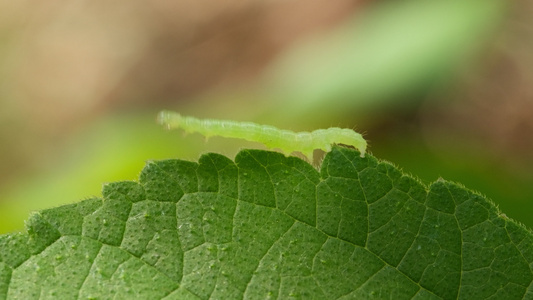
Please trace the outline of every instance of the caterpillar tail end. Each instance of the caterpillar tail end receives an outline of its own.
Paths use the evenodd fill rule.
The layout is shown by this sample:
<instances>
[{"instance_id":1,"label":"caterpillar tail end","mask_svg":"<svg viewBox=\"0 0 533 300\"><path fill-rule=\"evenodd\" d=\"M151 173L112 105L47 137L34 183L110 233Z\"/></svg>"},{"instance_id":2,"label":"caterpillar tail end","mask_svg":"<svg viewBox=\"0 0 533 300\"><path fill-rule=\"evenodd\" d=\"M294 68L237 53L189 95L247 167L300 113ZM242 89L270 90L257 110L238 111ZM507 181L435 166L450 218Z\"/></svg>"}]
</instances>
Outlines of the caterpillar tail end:
<instances>
[{"instance_id":1,"label":"caterpillar tail end","mask_svg":"<svg viewBox=\"0 0 533 300\"><path fill-rule=\"evenodd\" d=\"M359 147L358 148L360 152L360 157L363 158L365 157L366 152L367 144L366 140L363 139L362 145Z\"/></svg>"},{"instance_id":2,"label":"caterpillar tail end","mask_svg":"<svg viewBox=\"0 0 533 300\"><path fill-rule=\"evenodd\" d=\"M361 155L360 156L364 158L366 153L366 147L358 150L360 151L358 152L361 152Z\"/></svg>"},{"instance_id":3,"label":"caterpillar tail end","mask_svg":"<svg viewBox=\"0 0 533 300\"><path fill-rule=\"evenodd\" d=\"M360 152L360 157L363 158L364 158L366 153L365 154L365 149L361 149Z\"/></svg>"}]
</instances>

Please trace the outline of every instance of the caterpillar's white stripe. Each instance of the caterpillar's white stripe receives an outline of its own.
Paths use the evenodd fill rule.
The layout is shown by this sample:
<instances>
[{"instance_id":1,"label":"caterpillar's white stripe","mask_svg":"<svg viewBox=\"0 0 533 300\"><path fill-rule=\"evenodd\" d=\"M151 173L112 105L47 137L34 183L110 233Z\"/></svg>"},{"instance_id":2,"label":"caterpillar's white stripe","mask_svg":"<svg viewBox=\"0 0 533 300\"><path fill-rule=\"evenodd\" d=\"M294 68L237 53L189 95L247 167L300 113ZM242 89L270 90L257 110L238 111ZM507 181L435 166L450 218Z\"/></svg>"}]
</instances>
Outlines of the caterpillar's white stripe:
<instances>
[{"instance_id":1,"label":"caterpillar's white stripe","mask_svg":"<svg viewBox=\"0 0 533 300\"><path fill-rule=\"evenodd\" d=\"M288 154L297 151L303 153L312 161L312 157L314 149L319 149L330 152L332 144L343 144L352 146L356 148L361 152L361 156L365 155L367 144L362 135L350 129L340 128L335 127L326 129L321 129L310 132L301 132L297 133L287 130L282 130L272 126L266 125L261 125L249 122L241 122L220 120L206 119L201 120L193 117L182 116L178 113L167 111L161 111L158 116L158 122L170 129L175 129L180 128L189 133L197 132L207 137L218 136L244 139L250 141L260 142L271 148L278 148Z\"/></svg>"}]
</instances>

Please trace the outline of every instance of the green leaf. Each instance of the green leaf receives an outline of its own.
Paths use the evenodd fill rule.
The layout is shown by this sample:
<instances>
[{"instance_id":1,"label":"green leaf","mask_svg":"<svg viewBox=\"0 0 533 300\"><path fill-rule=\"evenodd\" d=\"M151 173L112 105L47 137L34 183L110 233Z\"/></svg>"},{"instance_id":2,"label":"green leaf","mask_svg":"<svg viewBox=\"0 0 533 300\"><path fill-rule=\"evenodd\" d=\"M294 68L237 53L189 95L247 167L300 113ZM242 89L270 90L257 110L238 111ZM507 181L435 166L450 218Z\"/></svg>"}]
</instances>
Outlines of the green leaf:
<instances>
[{"instance_id":1,"label":"green leaf","mask_svg":"<svg viewBox=\"0 0 533 300\"><path fill-rule=\"evenodd\" d=\"M317 34L297 43L287 51L269 68L266 79L268 86L264 89L277 94L268 99L279 99L274 105L277 115L287 112L308 115L312 112L323 114L341 113L350 107L359 109L379 106L388 99L399 100L398 94L416 90L455 73L459 67L468 63L472 64L478 53L494 35L508 11L508 1L463 0L459 1L392 1L378 2L355 15L351 19L323 35ZM284 110L276 109L283 103Z\"/></svg>"},{"instance_id":2,"label":"green leaf","mask_svg":"<svg viewBox=\"0 0 533 300\"><path fill-rule=\"evenodd\" d=\"M27 232L0 236L0 298L18 299L83 298L93 299L128 298L157 299L236 299L240 298L365 299L531 299L533 295L533 235L529 230L506 217L487 199L456 184L441 179L427 187L412 177L403 174L394 166L368 155L362 159L356 150L335 147L325 158L319 172L301 159L267 151L242 150L233 161L219 154L206 154L197 163L178 160L151 161L141 173L139 182L122 182L107 184L103 190L103 197L34 213L26 223Z\"/></svg>"}]
</instances>

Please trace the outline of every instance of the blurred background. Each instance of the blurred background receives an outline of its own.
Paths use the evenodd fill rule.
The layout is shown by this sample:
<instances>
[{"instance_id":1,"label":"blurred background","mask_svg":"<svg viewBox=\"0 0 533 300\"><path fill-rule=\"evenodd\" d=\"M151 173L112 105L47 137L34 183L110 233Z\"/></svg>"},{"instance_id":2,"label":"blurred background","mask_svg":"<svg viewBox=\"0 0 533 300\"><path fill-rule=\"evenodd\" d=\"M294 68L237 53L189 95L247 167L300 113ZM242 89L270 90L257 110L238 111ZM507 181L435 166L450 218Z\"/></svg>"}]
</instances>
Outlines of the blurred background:
<instances>
[{"instance_id":1,"label":"blurred background","mask_svg":"<svg viewBox=\"0 0 533 300\"><path fill-rule=\"evenodd\" d=\"M533 227L533 77L533 1L505 2L501 0L421 1L274 0L238 1L191 0L171 1L18 1L0 0L0 233L21 230L30 212L100 195L102 183L123 180L136 180L146 161L167 158L197 159L204 152L218 152L233 158L240 148L263 146L238 140L213 138L207 142L199 135L165 131L154 121L159 110L170 109L192 116L257 122L297 131L335 126L353 128L365 134L373 156L390 161L427 184L440 178L459 182L491 198L507 216ZM316 152L315 160L320 161L322 153Z\"/></svg>"}]
</instances>

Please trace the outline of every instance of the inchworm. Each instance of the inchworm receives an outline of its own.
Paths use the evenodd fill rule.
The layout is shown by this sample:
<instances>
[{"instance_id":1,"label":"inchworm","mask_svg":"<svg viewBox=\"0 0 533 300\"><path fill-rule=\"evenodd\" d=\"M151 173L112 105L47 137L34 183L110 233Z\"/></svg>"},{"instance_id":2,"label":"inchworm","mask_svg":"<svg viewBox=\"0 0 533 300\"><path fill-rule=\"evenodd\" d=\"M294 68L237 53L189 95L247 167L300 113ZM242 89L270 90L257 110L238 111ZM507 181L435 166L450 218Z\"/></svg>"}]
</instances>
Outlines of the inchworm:
<instances>
[{"instance_id":1,"label":"inchworm","mask_svg":"<svg viewBox=\"0 0 533 300\"><path fill-rule=\"evenodd\" d=\"M342 144L352 146L358 149L363 157L366 151L367 143L362 135L350 129L336 127L325 129L320 129L310 132L297 132L279 129L275 127L267 125L261 125L249 122L241 122L221 120L205 119L201 120L193 117L183 116L177 113L169 111L161 111L158 116L158 122L170 129L175 129L180 128L189 133L197 132L207 137L218 136L243 139L249 141L260 142L271 148L277 148L288 154L296 151L302 153L312 162L313 150L319 149L329 152L332 144Z\"/></svg>"}]
</instances>

